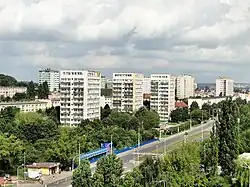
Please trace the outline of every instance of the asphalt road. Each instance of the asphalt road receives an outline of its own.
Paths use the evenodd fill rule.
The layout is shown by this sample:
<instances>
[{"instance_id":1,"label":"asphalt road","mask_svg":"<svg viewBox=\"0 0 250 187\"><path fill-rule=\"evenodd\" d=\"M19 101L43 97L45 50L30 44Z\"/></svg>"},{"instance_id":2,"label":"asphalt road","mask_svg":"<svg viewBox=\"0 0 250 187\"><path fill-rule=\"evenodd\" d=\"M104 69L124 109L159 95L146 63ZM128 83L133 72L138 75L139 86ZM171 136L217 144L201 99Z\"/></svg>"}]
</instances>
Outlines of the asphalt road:
<instances>
[{"instance_id":1,"label":"asphalt road","mask_svg":"<svg viewBox=\"0 0 250 187\"><path fill-rule=\"evenodd\" d=\"M202 132L202 130L206 131L211 129L214 123L214 121L210 121L208 122L196 127L194 127L190 130L174 135L171 136L167 138L166 139L151 143L152 144L145 145L139 148L139 153L151 153L158 149L160 150L165 148L164 147L166 146L166 148L170 145L180 141L184 140L184 136L185 132L188 132L187 139L189 135L190 136L193 136ZM136 161L138 157L137 153L138 149L134 149L134 150L129 151L121 154L117 156L119 157L123 160L125 172L130 170L134 168L134 167L139 164ZM71 181L66 181L58 184L50 184L46 187L71 187ZM95 169L94 167L93 170Z\"/></svg>"}]
</instances>

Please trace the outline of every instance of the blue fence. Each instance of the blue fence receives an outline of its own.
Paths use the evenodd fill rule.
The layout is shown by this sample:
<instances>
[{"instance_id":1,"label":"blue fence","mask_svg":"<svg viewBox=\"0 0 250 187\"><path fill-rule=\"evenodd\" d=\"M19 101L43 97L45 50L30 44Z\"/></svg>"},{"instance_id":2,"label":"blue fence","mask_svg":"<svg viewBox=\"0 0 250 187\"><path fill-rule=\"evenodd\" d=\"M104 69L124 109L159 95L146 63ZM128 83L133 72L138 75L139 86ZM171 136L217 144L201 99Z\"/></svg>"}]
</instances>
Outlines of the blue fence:
<instances>
[{"instance_id":1,"label":"blue fence","mask_svg":"<svg viewBox=\"0 0 250 187\"><path fill-rule=\"evenodd\" d=\"M102 157L109 152L109 149L107 148L99 148L101 149L94 150L80 155L80 159L87 159L91 162L89 163L93 163L97 161ZM133 146L132 146L117 150L114 150L114 154L118 155L119 154L132 150L138 147L138 144L137 144ZM151 143L154 142L159 141L159 139L153 139L151 140L145 141L140 144L140 146L146 145Z\"/></svg>"}]
</instances>

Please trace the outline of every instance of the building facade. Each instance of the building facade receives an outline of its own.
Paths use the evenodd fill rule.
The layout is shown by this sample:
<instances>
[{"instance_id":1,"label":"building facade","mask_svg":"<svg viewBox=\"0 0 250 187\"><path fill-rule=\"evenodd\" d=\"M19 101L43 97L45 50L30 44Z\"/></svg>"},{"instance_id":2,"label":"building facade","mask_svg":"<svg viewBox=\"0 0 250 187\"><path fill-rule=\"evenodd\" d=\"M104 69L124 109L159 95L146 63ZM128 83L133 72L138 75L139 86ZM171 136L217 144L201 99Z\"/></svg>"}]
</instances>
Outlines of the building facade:
<instances>
[{"instance_id":1,"label":"building facade","mask_svg":"<svg viewBox=\"0 0 250 187\"><path fill-rule=\"evenodd\" d=\"M106 107L104 106L108 104L111 110L113 108L113 104L112 101L113 101L112 97L105 96L101 96L100 99L100 105L102 108Z\"/></svg>"},{"instance_id":2,"label":"building facade","mask_svg":"<svg viewBox=\"0 0 250 187\"><path fill-rule=\"evenodd\" d=\"M101 89L105 89L107 84L107 80L105 76L101 76Z\"/></svg>"},{"instance_id":3,"label":"building facade","mask_svg":"<svg viewBox=\"0 0 250 187\"><path fill-rule=\"evenodd\" d=\"M188 105L189 109L190 107L193 102L197 102L198 105L200 109L202 109L202 105L206 103L207 104L211 105L213 104L217 104L222 101L224 101L228 98L226 97L204 97L202 98L189 98L188 101Z\"/></svg>"},{"instance_id":4,"label":"building facade","mask_svg":"<svg viewBox=\"0 0 250 187\"><path fill-rule=\"evenodd\" d=\"M83 120L88 119L92 120L95 119L100 119L100 106L101 84L101 76L100 72L91 71L75 70L66 70L60 72L60 120L62 124L66 124L73 125L79 124Z\"/></svg>"},{"instance_id":5,"label":"building facade","mask_svg":"<svg viewBox=\"0 0 250 187\"><path fill-rule=\"evenodd\" d=\"M47 82L50 92L55 92L59 91L60 74L60 72L58 71L53 70L49 69L45 69L43 70L39 70L38 80L39 84L41 84L45 82Z\"/></svg>"},{"instance_id":6,"label":"building facade","mask_svg":"<svg viewBox=\"0 0 250 187\"><path fill-rule=\"evenodd\" d=\"M154 110L159 114L161 122L162 121L167 121L169 118L171 111L175 109L175 77L169 74L152 74L151 77L151 95L150 108Z\"/></svg>"},{"instance_id":7,"label":"building facade","mask_svg":"<svg viewBox=\"0 0 250 187\"><path fill-rule=\"evenodd\" d=\"M190 75L181 75L176 77L176 97L179 99L183 99L191 97L193 97L195 92L194 93L195 89L195 81L194 77L193 77Z\"/></svg>"},{"instance_id":8,"label":"building facade","mask_svg":"<svg viewBox=\"0 0 250 187\"><path fill-rule=\"evenodd\" d=\"M150 94L151 90L151 78L149 77L144 77L143 82L143 94Z\"/></svg>"},{"instance_id":9,"label":"building facade","mask_svg":"<svg viewBox=\"0 0 250 187\"><path fill-rule=\"evenodd\" d=\"M25 87L0 87L0 96L4 97L8 97L12 98L16 93L23 93L27 92L27 88Z\"/></svg>"},{"instance_id":10,"label":"building facade","mask_svg":"<svg viewBox=\"0 0 250 187\"><path fill-rule=\"evenodd\" d=\"M143 106L143 80L144 76L143 74L135 73L113 73L113 108L117 109L118 111L127 112L132 112L137 110L141 107Z\"/></svg>"},{"instance_id":11,"label":"building facade","mask_svg":"<svg viewBox=\"0 0 250 187\"><path fill-rule=\"evenodd\" d=\"M231 79L222 77L218 77L220 78L216 79L216 96L233 96L234 94L234 81Z\"/></svg>"},{"instance_id":12,"label":"building facade","mask_svg":"<svg viewBox=\"0 0 250 187\"><path fill-rule=\"evenodd\" d=\"M39 110L46 110L44 109L50 108L54 106L54 107L59 104L54 101L48 100L39 100L35 101L19 102L1 102L0 105L0 111L3 110L8 107L15 107L20 109L20 112L37 112Z\"/></svg>"}]
</instances>

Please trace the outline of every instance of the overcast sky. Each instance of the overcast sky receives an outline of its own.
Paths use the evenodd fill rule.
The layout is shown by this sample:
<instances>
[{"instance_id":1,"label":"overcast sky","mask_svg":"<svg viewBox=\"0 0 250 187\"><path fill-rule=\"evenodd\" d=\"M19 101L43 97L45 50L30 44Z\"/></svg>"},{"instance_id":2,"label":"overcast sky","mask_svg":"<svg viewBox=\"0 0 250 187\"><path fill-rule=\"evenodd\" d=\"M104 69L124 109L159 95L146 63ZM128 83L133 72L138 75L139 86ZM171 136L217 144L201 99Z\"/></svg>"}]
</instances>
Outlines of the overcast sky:
<instances>
[{"instance_id":1,"label":"overcast sky","mask_svg":"<svg viewBox=\"0 0 250 187\"><path fill-rule=\"evenodd\" d=\"M236 82L249 82L250 61L250 0L0 0L0 72L12 75L21 80L37 80L37 70L48 67L55 69L73 69L78 68L99 70L109 77L113 71L126 71L141 72L147 75L151 73L189 73L194 75L199 82L212 82L219 75L232 77Z\"/></svg>"}]
</instances>

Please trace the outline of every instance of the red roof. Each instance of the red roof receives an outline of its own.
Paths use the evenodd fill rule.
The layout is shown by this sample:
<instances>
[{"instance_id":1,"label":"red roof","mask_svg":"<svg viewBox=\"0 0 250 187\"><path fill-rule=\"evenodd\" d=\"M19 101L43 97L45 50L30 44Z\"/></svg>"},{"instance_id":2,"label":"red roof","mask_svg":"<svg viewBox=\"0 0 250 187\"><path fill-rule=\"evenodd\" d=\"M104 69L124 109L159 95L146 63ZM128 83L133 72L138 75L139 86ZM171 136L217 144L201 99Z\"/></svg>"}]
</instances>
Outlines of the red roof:
<instances>
[{"instance_id":1,"label":"red roof","mask_svg":"<svg viewBox=\"0 0 250 187\"><path fill-rule=\"evenodd\" d=\"M175 107L178 108L188 108L188 106L185 102L181 101L177 101L179 102L175 102Z\"/></svg>"}]
</instances>

